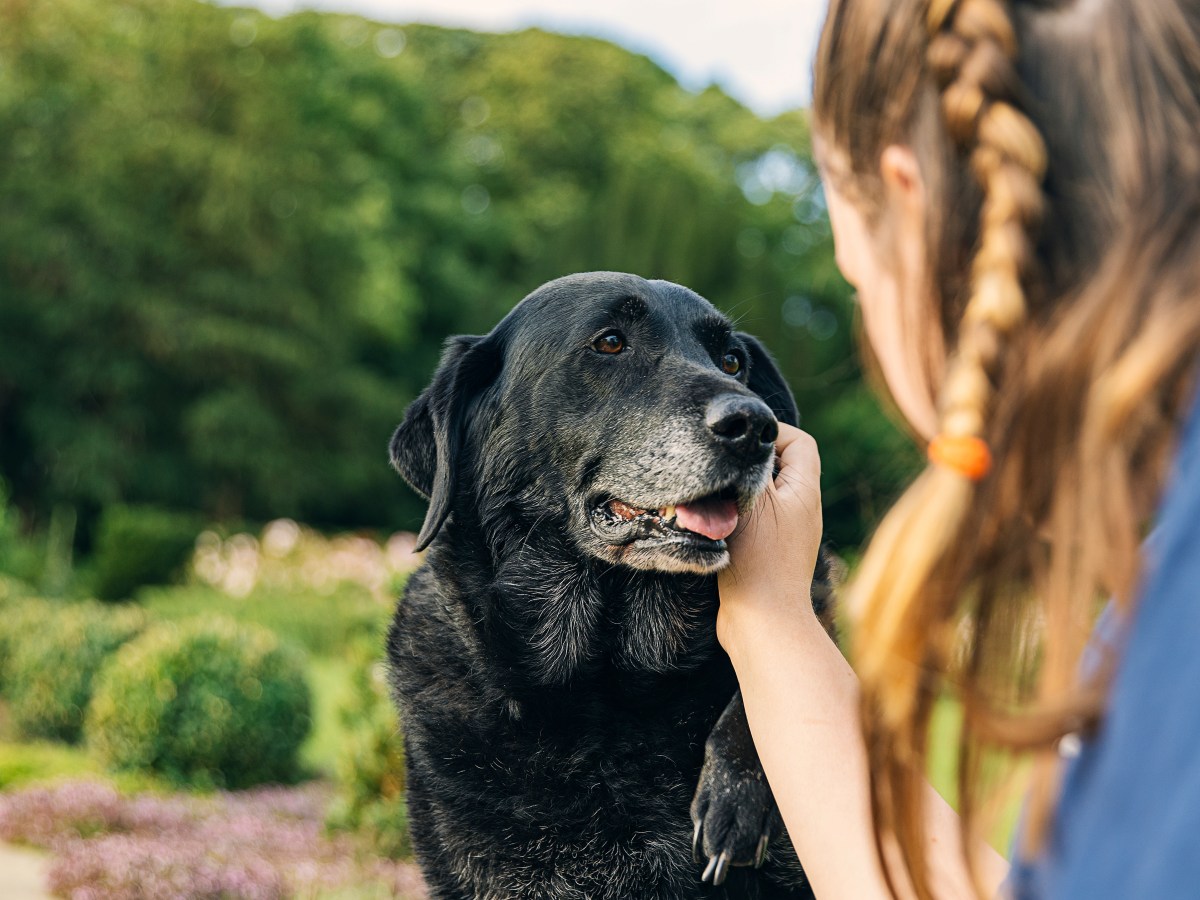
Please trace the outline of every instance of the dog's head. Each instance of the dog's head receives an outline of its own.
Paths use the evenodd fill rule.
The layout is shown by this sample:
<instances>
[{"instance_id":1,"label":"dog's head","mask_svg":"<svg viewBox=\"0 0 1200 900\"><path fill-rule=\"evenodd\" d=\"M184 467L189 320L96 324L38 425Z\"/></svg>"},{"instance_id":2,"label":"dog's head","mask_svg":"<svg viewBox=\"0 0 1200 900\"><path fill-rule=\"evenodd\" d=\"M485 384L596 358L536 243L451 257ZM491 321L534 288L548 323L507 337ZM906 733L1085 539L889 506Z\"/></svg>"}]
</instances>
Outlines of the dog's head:
<instances>
[{"instance_id":1,"label":"dog's head","mask_svg":"<svg viewBox=\"0 0 1200 900\"><path fill-rule=\"evenodd\" d=\"M436 537L453 509L468 505L481 523L520 538L511 522L557 529L581 552L599 560L645 570L708 573L728 563L726 540L771 478L778 421L797 423L794 398L769 355L757 340L739 331L704 298L678 285L610 272L558 278L529 295L487 336L451 338L432 384L410 407L391 441L392 464L431 504L417 544L424 548Z\"/></svg>"}]
</instances>

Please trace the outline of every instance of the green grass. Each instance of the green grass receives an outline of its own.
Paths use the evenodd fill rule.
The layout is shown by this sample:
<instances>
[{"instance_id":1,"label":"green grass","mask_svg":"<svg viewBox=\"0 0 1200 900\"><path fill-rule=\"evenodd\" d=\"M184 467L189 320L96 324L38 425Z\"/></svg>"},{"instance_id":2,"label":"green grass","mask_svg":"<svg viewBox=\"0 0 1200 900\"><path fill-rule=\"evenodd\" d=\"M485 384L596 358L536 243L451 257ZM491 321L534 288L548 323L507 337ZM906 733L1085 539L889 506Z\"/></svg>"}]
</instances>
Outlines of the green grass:
<instances>
[{"instance_id":1,"label":"green grass","mask_svg":"<svg viewBox=\"0 0 1200 900\"><path fill-rule=\"evenodd\" d=\"M301 750L301 761L306 770L329 777L333 776L337 759L344 744L345 729L338 711L348 699L353 669L353 664L344 659L333 657L316 657L310 659L308 677L313 696L313 727Z\"/></svg>"},{"instance_id":2,"label":"green grass","mask_svg":"<svg viewBox=\"0 0 1200 900\"><path fill-rule=\"evenodd\" d=\"M32 782L94 776L101 773L98 765L81 749L65 745L46 742L29 743L0 743L0 790L21 786Z\"/></svg>"},{"instance_id":3,"label":"green grass","mask_svg":"<svg viewBox=\"0 0 1200 900\"><path fill-rule=\"evenodd\" d=\"M110 781L121 791L130 793L143 791L164 792L172 790L166 783L148 774L130 773L111 774L82 747L48 742L0 742L0 792L37 783L76 779L101 779Z\"/></svg>"}]
</instances>

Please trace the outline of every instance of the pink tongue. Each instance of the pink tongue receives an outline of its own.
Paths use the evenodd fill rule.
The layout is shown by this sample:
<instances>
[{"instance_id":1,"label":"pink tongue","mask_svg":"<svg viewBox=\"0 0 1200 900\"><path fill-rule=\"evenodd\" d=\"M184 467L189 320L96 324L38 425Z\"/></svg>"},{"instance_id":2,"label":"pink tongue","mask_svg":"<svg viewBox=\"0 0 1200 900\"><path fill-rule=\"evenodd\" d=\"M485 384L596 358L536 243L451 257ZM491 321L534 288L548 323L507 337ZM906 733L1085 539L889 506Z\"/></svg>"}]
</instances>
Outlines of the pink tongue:
<instances>
[{"instance_id":1,"label":"pink tongue","mask_svg":"<svg viewBox=\"0 0 1200 900\"><path fill-rule=\"evenodd\" d=\"M735 500L702 500L689 505L678 505L676 509L677 525L686 530L700 534L714 541L723 540L733 533L738 523L738 510Z\"/></svg>"}]
</instances>

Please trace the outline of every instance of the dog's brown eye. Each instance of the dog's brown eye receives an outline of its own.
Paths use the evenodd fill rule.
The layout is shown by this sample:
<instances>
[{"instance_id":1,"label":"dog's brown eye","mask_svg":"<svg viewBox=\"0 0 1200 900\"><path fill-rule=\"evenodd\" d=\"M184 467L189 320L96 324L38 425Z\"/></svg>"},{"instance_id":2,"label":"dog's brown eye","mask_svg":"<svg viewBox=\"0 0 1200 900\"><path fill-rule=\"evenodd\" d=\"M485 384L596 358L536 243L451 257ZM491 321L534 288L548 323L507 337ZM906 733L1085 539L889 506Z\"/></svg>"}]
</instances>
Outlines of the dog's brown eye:
<instances>
[{"instance_id":1,"label":"dog's brown eye","mask_svg":"<svg viewBox=\"0 0 1200 900\"><path fill-rule=\"evenodd\" d=\"M616 354L622 352L625 348L625 340L622 334L618 331L607 331L593 342L593 348L600 353L611 354Z\"/></svg>"},{"instance_id":2,"label":"dog's brown eye","mask_svg":"<svg viewBox=\"0 0 1200 900\"><path fill-rule=\"evenodd\" d=\"M732 375L738 374L742 368L742 362L740 357L737 353L729 352L723 358L721 366L723 371L727 374Z\"/></svg>"}]
</instances>

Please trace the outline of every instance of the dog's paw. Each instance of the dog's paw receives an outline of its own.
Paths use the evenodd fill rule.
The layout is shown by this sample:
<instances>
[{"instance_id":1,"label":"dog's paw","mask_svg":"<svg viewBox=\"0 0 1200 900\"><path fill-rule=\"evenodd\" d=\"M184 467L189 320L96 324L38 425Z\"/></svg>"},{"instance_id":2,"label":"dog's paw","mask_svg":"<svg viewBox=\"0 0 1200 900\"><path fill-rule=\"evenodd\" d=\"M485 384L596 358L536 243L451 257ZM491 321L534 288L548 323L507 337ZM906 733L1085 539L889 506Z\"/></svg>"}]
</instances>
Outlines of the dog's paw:
<instances>
[{"instance_id":1,"label":"dog's paw","mask_svg":"<svg viewBox=\"0 0 1200 900\"><path fill-rule=\"evenodd\" d=\"M730 866L761 866L766 858L769 845L782 829L782 822L773 796L760 767L747 768L730 764L709 754L691 808L693 824L693 854L697 863L705 865L701 879L717 885L723 884Z\"/></svg>"}]
</instances>

